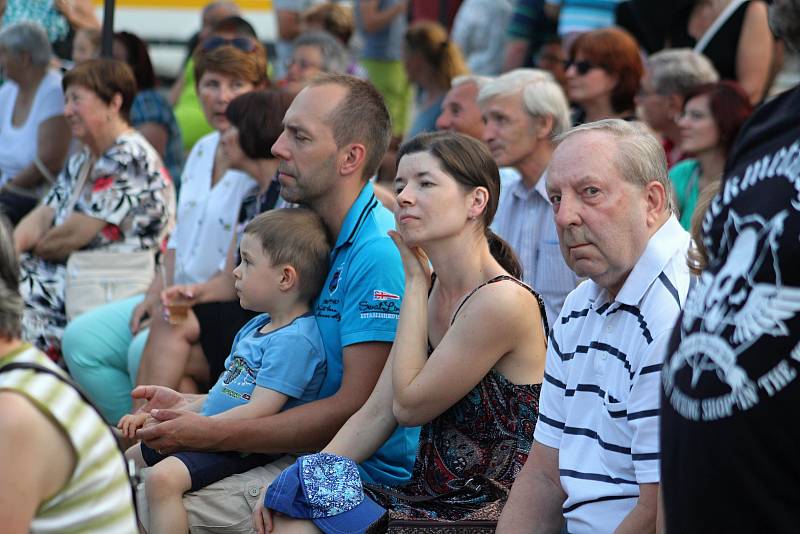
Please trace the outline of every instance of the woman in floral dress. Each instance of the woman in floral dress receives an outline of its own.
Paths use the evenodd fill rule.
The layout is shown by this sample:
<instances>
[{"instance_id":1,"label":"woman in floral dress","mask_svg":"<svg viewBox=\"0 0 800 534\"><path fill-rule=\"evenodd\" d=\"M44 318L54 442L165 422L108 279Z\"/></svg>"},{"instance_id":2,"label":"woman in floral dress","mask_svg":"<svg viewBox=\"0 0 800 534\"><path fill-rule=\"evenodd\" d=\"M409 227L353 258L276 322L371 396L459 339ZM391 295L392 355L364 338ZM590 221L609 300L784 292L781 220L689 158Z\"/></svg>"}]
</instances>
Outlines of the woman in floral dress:
<instances>
[{"instance_id":1,"label":"woman in floral dress","mask_svg":"<svg viewBox=\"0 0 800 534\"><path fill-rule=\"evenodd\" d=\"M122 62L100 59L82 64L66 74L62 83L65 93L65 114L74 137L83 143L82 149L71 157L44 201L21 221L14 232L15 246L20 253L21 279L20 289L24 299L23 338L35 345L55 360L59 360L61 335L66 324L65 301L66 262L73 251L98 250L128 252L157 249L167 227L172 191L160 158L151 145L128 124L128 113L136 91L136 85L130 68ZM82 173L88 173L80 191L74 191Z\"/></svg>"}]
</instances>

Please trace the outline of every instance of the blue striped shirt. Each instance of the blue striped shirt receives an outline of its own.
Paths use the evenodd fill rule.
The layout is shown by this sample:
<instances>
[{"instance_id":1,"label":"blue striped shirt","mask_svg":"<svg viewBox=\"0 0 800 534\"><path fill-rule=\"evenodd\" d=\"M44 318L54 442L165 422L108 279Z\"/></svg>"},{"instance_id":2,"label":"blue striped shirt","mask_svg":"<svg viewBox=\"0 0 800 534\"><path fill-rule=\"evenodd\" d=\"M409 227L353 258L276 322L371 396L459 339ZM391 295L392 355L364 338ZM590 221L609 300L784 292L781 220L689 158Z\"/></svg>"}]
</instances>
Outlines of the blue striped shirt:
<instances>
[{"instance_id":1,"label":"blue striped shirt","mask_svg":"<svg viewBox=\"0 0 800 534\"><path fill-rule=\"evenodd\" d=\"M523 184L518 172L510 168L502 168L501 173L501 191L497 210L492 226L494 232L509 243L519 257L523 267L522 280L534 289L542 296L546 309L548 324L552 325L559 313L566 297L576 286L579 279L566 264L560 249L552 207L547 197L545 186L545 175L542 175L536 185L529 189Z\"/></svg>"},{"instance_id":2,"label":"blue striped shirt","mask_svg":"<svg viewBox=\"0 0 800 534\"><path fill-rule=\"evenodd\" d=\"M534 437L540 443L558 450L561 484L568 497L563 506L569 532L576 534L613 532L638 501L640 483L659 483L659 380L666 346L690 286L690 275L685 261L690 237L672 215L653 236L616 297L609 301L607 291L588 279L569 295L551 333L540 403L540 414Z\"/></svg>"}]
</instances>

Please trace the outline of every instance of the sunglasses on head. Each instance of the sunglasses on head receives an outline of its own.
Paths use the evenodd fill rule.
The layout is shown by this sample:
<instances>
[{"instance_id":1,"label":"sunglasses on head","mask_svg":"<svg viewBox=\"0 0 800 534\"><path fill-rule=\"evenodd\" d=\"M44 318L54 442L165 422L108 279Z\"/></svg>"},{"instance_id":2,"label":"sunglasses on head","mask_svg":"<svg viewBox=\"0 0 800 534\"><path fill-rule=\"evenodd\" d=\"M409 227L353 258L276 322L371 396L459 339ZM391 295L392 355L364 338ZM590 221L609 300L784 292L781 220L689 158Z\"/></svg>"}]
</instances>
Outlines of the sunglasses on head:
<instances>
[{"instance_id":1,"label":"sunglasses on head","mask_svg":"<svg viewBox=\"0 0 800 534\"><path fill-rule=\"evenodd\" d=\"M585 75L591 70L595 68L603 68L590 62L585 60L577 61L569 59L564 61L564 69L567 70L574 65L576 70L577 74L581 76Z\"/></svg>"},{"instance_id":2,"label":"sunglasses on head","mask_svg":"<svg viewBox=\"0 0 800 534\"><path fill-rule=\"evenodd\" d=\"M251 39L244 37L237 37L230 39L217 36L212 36L202 42L202 52L209 52L222 46L232 46L244 52L253 52L256 48L256 43Z\"/></svg>"}]
</instances>

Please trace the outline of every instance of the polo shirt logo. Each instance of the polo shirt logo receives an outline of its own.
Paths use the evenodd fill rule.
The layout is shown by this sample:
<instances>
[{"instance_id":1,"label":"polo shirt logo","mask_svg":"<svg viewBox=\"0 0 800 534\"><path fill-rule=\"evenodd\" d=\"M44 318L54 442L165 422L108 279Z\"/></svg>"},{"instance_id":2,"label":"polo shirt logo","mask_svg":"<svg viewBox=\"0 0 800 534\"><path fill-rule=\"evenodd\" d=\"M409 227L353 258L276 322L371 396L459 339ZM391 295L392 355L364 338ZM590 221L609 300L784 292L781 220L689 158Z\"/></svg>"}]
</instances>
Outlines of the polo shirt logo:
<instances>
[{"instance_id":1,"label":"polo shirt logo","mask_svg":"<svg viewBox=\"0 0 800 534\"><path fill-rule=\"evenodd\" d=\"M400 296L392 293L380 290L373 290L373 299L377 301L394 300L400 300Z\"/></svg>"},{"instance_id":2,"label":"polo shirt logo","mask_svg":"<svg viewBox=\"0 0 800 534\"><path fill-rule=\"evenodd\" d=\"M330 282L328 288L328 292L331 294L335 293L338 288L339 283L341 280L341 275L343 267L341 265L333 274Z\"/></svg>"}]
</instances>

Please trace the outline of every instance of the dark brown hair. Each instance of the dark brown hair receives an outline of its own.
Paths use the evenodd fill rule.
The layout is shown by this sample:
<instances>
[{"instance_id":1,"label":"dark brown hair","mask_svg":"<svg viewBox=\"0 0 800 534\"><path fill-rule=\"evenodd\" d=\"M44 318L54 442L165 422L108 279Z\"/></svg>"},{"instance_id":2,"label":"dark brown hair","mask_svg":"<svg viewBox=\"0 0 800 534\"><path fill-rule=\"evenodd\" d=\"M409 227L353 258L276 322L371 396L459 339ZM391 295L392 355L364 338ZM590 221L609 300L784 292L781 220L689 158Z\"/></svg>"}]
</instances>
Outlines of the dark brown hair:
<instances>
[{"instance_id":1,"label":"dark brown hair","mask_svg":"<svg viewBox=\"0 0 800 534\"><path fill-rule=\"evenodd\" d=\"M517 278L521 278L523 273L522 267L516 254L508 243L494 233L490 228L498 206L500 187L499 171L488 149L484 143L463 134L443 131L418 135L402 144L397 155L397 163L406 155L422 152L429 153L439 161L442 169L458 183L467 189L482 187L488 190L488 202L482 216L485 233L492 255L508 273Z\"/></svg>"},{"instance_id":2,"label":"dark brown hair","mask_svg":"<svg viewBox=\"0 0 800 534\"><path fill-rule=\"evenodd\" d=\"M727 155L742 126L752 112L753 108L748 96L738 83L728 80L705 84L696 87L687 93L684 102L684 106L690 100L698 96L707 95L709 99L709 108L710 112L719 132L719 142Z\"/></svg>"},{"instance_id":3,"label":"dark brown hair","mask_svg":"<svg viewBox=\"0 0 800 534\"><path fill-rule=\"evenodd\" d=\"M201 45L194 53L194 62L195 84L199 84L204 72L211 71L223 74L233 78L247 81L258 87L264 87L269 86L269 80L267 72L267 54L262 44L254 40L254 51L246 52L231 45L222 45L207 52L203 51Z\"/></svg>"},{"instance_id":4,"label":"dark brown hair","mask_svg":"<svg viewBox=\"0 0 800 534\"><path fill-rule=\"evenodd\" d=\"M605 28L584 33L578 36L571 45L569 52L569 59L574 60L579 53L588 61L602 68L611 75L617 75L618 81L611 94L611 105L616 114L635 109L634 98L639 89L644 68L637 41L631 34L620 28Z\"/></svg>"},{"instance_id":5,"label":"dark brown hair","mask_svg":"<svg viewBox=\"0 0 800 534\"><path fill-rule=\"evenodd\" d=\"M152 64L146 44L136 35L125 31L124 31L114 33L114 38L124 45L126 52L126 61L133 71L139 91L156 87L156 78Z\"/></svg>"},{"instance_id":6,"label":"dark brown hair","mask_svg":"<svg viewBox=\"0 0 800 534\"><path fill-rule=\"evenodd\" d=\"M359 143L365 145L366 153L363 178L367 179L376 173L389 145L392 133L390 117L382 96L370 82L348 75L328 73L317 75L308 86L338 85L347 89L347 94L335 109L330 112L327 121L332 131L338 149L350 143Z\"/></svg>"},{"instance_id":7,"label":"dark brown hair","mask_svg":"<svg viewBox=\"0 0 800 534\"><path fill-rule=\"evenodd\" d=\"M319 293L327 276L329 264L330 242L327 228L320 217L312 211L304 208L271 209L255 217L246 227L244 232L255 237L260 241L264 251L274 266L290 265L297 271L299 280L299 295L303 301L311 303Z\"/></svg>"},{"instance_id":8,"label":"dark brown hair","mask_svg":"<svg viewBox=\"0 0 800 534\"><path fill-rule=\"evenodd\" d=\"M292 97L286 93L275 89L268 89L249 92L241 95L232 100L227 107L225 113L229 122L239 130L239 143L244 153L252 159L272 159L271 148L281 134L283 129L282 122L285 114L292 101Z\"/></svg>"},{"instance_id":9,"label":"dark brown hair","mask_svg":"<svg viewBox=\"0 0 800 534\"><path fill-rule=\"evenodd\" d=\"M65 74L62 80L62 87L65 92L70 85L79 85L93 91L105 104L110 104L115 94L119 94L122 98L122 103L120 109L120 114L127 122L129 118L129 113L138 88L131 68L125 62L104 58L89 60L76 66Z\"/></svg>"}]
</instances>

